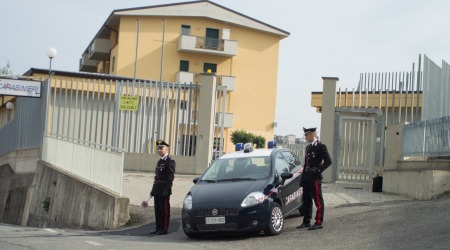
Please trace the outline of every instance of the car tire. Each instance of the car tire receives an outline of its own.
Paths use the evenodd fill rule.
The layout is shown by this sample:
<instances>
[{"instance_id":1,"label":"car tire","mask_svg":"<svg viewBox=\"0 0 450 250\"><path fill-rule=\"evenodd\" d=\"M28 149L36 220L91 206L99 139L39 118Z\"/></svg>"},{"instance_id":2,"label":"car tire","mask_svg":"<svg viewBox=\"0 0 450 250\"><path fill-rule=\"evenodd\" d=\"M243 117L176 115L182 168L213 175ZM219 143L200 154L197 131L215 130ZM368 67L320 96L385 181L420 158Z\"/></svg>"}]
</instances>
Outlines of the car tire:
<instances>
[{"instance_id":1,"label":"car tire","mask_svg":"<svg viewBox=\"0 0 450 250\"><path fill-rule=\"evenodd\" d=\"M271 236L277 235L281 233L284 225L284 219L281 207L278 203L275 202L272 207L271 212L268 228L264 229L265 234Z\"/></svg>"}]
</instances>

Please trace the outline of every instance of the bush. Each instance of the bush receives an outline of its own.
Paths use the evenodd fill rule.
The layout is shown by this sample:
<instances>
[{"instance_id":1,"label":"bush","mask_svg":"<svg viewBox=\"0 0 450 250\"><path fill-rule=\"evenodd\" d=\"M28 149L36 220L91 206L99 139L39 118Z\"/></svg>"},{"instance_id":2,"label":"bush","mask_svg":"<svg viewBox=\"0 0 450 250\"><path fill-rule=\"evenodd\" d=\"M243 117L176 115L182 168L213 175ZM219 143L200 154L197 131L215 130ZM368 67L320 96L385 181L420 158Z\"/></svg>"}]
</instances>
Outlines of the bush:
<instances>
[{"instance_id":1,"label":"bush","mask_svg":"<svg viewBox=\"0 0 450 250\"><path fill-rule=\"evenodd\" d=\"M247 132L243 130L236 130L231 133L231 140L233 144L242 143L252 143L257 148L264 148L265 146L266 140L265 138L261 136L257 136L252 133Z\"/></svg>"},{"instance_id":2,"label":"bush","mask_svg":"<svg viewBox=\"0 0 450 250\"><path fill-rule=\"evenodd\" d=\"M253 139L253 144L257 145L256 146L256 148L263 148L265 147L266 139L264 137L260 136L255 136Z\"/></svg>"},{"instance_id":3,"label":"bush","mask_svg":"<svg viewBox=\"0 0 450 250\"><path fill-rule=\"evenodd\" d=\"M231 140L234 144L241 143L246 143L253 142L253 139L254 135L243 130L236 130L231 133Z\"/></svg>"}]
</instances>

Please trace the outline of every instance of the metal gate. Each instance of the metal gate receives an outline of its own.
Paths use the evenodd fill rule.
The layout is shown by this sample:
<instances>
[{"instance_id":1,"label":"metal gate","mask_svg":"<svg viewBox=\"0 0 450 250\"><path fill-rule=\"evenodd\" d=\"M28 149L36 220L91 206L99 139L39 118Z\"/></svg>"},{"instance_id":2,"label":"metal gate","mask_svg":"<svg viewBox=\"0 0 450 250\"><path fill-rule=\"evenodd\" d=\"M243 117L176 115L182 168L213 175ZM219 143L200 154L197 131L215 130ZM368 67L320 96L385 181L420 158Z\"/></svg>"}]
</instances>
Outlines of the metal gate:
<instances>
[{"instance_id":1,"label":"metal gate","mask_svg":"<svg viewBox=\"0 0 450 250\"><path fill-rule=\"evenodd\" d=\"M376 164L376 159L380 149L379 145L380 143L381 126L378 126L380 114L368 112L362 109L341 115L338 111L336 114L337 124L337 132L335 135L336 146L334 152L334 158L337 164L336 173L336 180L341 181L348 181L367 182L371 181L374 175L374 168Z\"/></svg>"}]
</instances>

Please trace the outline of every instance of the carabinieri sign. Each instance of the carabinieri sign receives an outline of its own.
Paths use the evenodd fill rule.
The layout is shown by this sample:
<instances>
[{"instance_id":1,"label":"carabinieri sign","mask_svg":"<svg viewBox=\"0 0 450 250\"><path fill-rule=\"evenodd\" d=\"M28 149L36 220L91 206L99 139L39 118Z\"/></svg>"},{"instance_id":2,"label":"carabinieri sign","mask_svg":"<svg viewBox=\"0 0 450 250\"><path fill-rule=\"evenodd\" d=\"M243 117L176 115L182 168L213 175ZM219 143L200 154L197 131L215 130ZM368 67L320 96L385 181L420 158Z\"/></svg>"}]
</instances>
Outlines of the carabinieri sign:
<instances>
[{"instance_id":1,"label":"carabinieri sign","mask_svg":"<svg viewBox=\"0 0 450 250\"><path fill-rule=\"evenodd\" d=\"M10 96L14 96L37 97L41 97L41 82L35 81L18 80L8 79L0 79L0 95Z\"/></svg>"}]
</instances>

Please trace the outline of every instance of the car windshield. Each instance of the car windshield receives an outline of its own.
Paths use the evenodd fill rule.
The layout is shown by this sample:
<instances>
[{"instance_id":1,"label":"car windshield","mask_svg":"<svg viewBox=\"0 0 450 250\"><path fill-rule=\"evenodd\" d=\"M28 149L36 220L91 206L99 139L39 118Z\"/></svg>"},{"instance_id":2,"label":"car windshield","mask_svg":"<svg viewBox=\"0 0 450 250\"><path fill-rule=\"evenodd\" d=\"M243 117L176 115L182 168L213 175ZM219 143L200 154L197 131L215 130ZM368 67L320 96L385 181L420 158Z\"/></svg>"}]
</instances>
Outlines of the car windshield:
<instances>
[{"instance_id":1,"label":"car windshield","mask_svg":"<svg viewBox=\"0 0 450 250\"><path fill-rule=\"evenodd\" d=\"M240 181L254 180L267 179L270 174L270 156L256 156L254 157L220 159L216 160L207 170L204 174L201 179L202 182L206 182L213 183L213 182Z\"/></svg>"}]
</instances>

